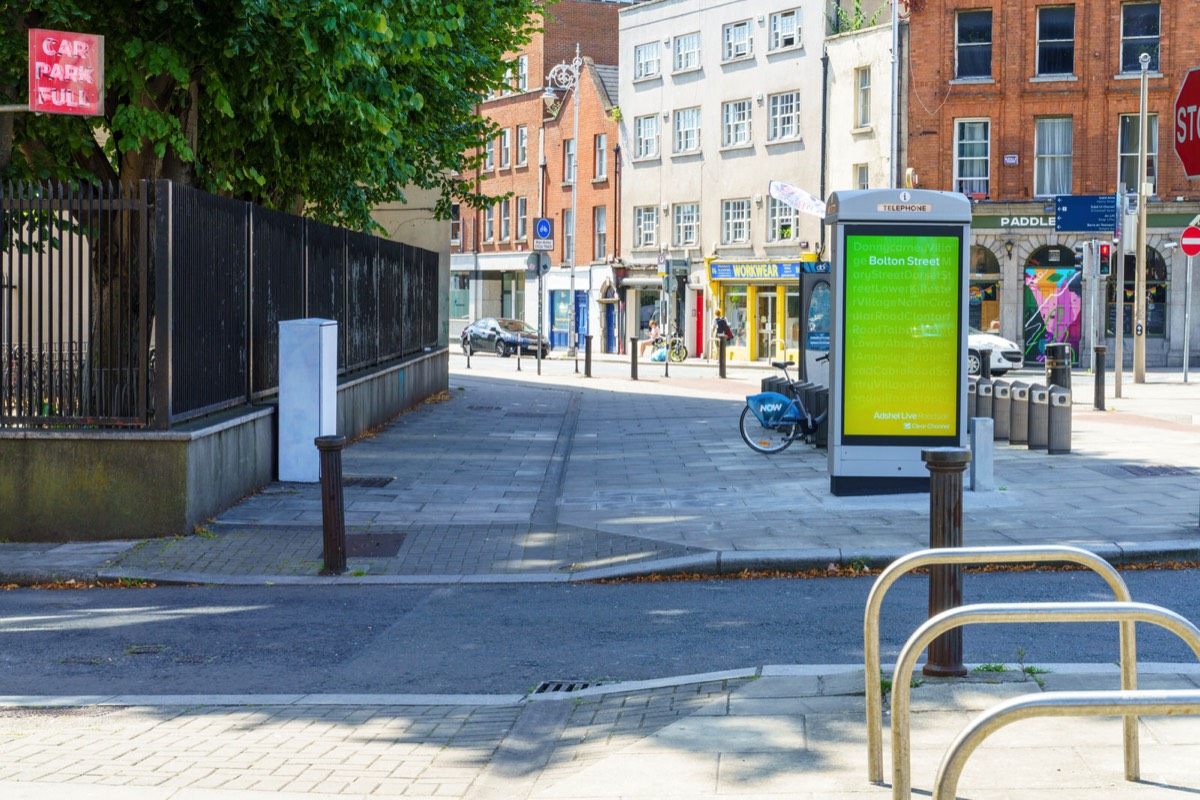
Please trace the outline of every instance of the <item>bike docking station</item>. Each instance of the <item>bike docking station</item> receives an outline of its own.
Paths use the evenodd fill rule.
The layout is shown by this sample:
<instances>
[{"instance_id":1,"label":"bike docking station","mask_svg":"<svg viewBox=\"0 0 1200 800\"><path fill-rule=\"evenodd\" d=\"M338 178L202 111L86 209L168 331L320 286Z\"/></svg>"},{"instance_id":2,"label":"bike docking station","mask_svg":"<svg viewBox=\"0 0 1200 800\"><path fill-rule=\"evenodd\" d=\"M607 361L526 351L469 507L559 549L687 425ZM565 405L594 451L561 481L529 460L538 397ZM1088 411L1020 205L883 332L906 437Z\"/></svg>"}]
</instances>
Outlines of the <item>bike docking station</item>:
<instances>
[{"instance_id":1,"label":"bike docking station","mask_svg":"<svg viewBox=\"0 0 1200 800\"><path fill-rule=\"evenodd\" d=\"M930 478L922 450L967 447L966 390L968 255L971 203L963 194L916 189L885 189L834 192L828 202L825 224L832 226L832 315L828 448L831 493L836 496L929 492Z\"/></svg>"}]
</instances>

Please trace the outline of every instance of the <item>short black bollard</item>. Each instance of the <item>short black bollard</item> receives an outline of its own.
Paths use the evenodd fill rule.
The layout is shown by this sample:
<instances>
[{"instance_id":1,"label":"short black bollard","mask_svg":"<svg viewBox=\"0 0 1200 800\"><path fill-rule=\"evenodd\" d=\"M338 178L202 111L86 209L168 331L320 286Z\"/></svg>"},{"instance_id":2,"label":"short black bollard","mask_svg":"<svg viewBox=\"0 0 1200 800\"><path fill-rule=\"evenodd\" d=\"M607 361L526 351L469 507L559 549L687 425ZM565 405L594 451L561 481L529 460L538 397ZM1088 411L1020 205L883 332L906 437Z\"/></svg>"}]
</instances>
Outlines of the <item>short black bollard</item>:
<instances>
[{"instance_id":1,"label":"short black bollard","mask_svg":"<svg viewBox=\"0 0 1200 800\"><path fill-rule=\"evenodd\" d=\"M938 448L922 450L922 457L930 474L930 548L963 547L962 525L964 473L972 456L968 448ZM940 636L929 645L923 675L931 677L962 677L968 673L962 662L962 628L958 627ZM956 565L931 565L929 577L929 617L962 604L962 566Z\"/></svg>"},{"instance_id":2,"label":"short black bollard","mask_svg":"<svg viewBox=\"0 0 1200 800\"><path fill-rule=\"evenodd\" d=\"M341 452L347 441L343 435L316 437L315 443L319 451L323 531L323 566L320 575L338 575L346 572L346 540L342 475Z\"/></svg>"},{"instance_id":3,"label":"short black bollard","mask_svg":"<svg viewBox=\"0 0 1200 800\"><path fill-rule=\"evenodd\" d=\"M1105 410L1105 385L1106 353L1107 349L1106 345L1094 345L1094 369L1095 373L1094 386L1094 409L1099 410Z\"/></svg>"},{"instance_id":4,"label":"short black bollard","mask_svg":"<svg viewBox=\"0 0 1200 800\"><path fill-rule=\"evenodd\" d=\"M1071 346L1064 342L1053 342L1045 345L1045 362L1046 386L1056 385L1069 390L1071 386Z\"/></svg>"},{"instance_id":5,"label":"short black bollard","mask_svg":"<svg viewBox=\"0 0 1200 800\"><path fill-rule=\"evenodd\" d=\"M593 335L589 334L585 336L585 377L592 377L592 351Z\"/></svg>"},{"instance_id":6,"label":"short black bollard","mask_svg":"<svg viewBox=\"0 0 1200 800\"><path fill-rule=\"evenodd\" d=\"M638 380L638 337L632 336L630 340L631 372L631 380Z\"/></svg>"},{"instance_id":7,"label":"short black bollard","mask_svg":"<svg viewBox=\"0 0 1200 800\"><path fill-rule=\"evenodd\" d=\"M979 377L982 378L990 379L992 374L992 366L991 361L992 351L989 349L983 349L979 351L980 367Z\"/></svg>"},{"instance_id":8,"label":"short black bollard","mask_svg":"<svg viewBox=\"0 0 1200 800\"><path fill-rule=\"evenodd\" d=\"M723 379L727 378L726 369L726 359L727 337L721 336L718 340L719 372L719 377Z\"/></svg>"}]
</instances>

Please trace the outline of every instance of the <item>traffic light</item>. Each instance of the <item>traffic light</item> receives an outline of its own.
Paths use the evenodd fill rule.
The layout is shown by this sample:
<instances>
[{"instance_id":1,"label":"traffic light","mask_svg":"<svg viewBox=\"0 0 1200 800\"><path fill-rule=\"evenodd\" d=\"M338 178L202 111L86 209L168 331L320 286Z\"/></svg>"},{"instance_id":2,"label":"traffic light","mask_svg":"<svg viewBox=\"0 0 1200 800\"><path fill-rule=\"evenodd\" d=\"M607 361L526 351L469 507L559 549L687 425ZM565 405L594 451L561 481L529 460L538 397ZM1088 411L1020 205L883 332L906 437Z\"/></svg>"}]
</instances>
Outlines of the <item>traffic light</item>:
<instances>
[{"instance_id":1,"label":"traffic light","mask_svg":"<svg viewBox=\"0 0 1200 800\"><path fill-rule=\"evenodd\" d=\"M1111 266L1110 262L1112 247L1110 243L1102 241L1099 245L1099 251L1098 255L1099 263L1099 275L1105 276L1111 274Z\"/></svg>"},{"instance_id":2,"label":"traffic light","mask_svg":"<svg viewBox=\"0 0 1200 800\"><path fill-rule=\"evenodd\" d=\"M1074 262L1075 266L1082 269L1085 265L1087 244L1078 244L1074 246Z\"/></svg>"}]
</instances>

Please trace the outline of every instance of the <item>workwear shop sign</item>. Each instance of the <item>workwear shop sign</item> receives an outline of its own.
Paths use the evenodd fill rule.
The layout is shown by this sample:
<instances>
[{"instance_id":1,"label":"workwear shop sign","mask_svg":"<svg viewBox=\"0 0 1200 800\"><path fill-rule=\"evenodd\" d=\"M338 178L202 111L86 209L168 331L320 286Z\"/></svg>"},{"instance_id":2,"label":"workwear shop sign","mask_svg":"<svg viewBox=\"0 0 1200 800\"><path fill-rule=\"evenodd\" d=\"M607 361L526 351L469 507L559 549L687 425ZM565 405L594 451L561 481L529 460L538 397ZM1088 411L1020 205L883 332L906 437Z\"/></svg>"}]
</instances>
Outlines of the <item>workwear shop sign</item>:
<instances>
[{"instance_id":1,"label":"workwear shop sign","mask_svg":"<svg viewBox=\"0 0 1200 800\"><path fill-rule=\"evenodd\" d=\"M39 29L29 29L29 109L34 112L94 116L103 115L104 93L104 36Z\"/></svg>"},{"instance_id":2,"label":"workwear shop sign","mask_svg":"<svg viewBox=\"0 0 1200 800\"><path fill-rule=\"evenodd\" d=\"M844 410L842 431L845 441L881 441L891 438L931 441L958 436L958 380L960 339L962 242L959 228L905 229L907 235L897 235L873 226L847 226L845 239L844 328Z\"/></svg>"}]
</instances>

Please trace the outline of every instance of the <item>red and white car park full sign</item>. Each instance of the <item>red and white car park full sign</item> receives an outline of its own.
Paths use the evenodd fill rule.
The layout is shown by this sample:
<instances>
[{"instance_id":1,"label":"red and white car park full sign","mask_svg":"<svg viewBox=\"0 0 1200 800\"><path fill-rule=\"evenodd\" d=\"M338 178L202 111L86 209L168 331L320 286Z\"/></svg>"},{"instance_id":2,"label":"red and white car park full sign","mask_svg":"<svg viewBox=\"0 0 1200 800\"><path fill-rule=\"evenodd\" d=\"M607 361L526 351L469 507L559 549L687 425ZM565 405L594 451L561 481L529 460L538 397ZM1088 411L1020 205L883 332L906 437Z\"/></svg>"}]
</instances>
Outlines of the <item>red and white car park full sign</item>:
<instances>
[{"instance_id":1,"label":"red and white car park full sign","mask_svg":"<svg viewBox=\"0 0 1200 800\"><path fill-rule=\"evenodd\" d=\"M103 114L104 94L104 36L39 29L29 29L29 110L35 112L95 116Z\"/></svg>"}]
</instances>

